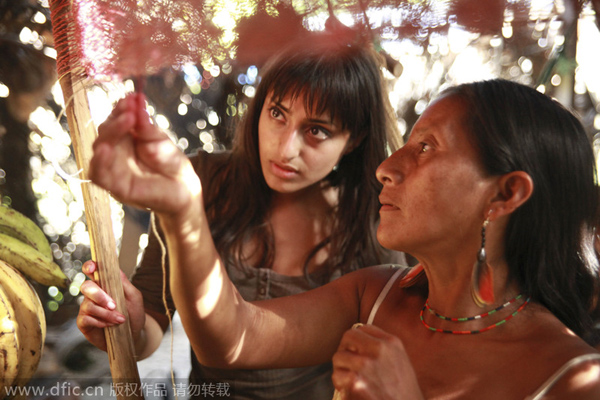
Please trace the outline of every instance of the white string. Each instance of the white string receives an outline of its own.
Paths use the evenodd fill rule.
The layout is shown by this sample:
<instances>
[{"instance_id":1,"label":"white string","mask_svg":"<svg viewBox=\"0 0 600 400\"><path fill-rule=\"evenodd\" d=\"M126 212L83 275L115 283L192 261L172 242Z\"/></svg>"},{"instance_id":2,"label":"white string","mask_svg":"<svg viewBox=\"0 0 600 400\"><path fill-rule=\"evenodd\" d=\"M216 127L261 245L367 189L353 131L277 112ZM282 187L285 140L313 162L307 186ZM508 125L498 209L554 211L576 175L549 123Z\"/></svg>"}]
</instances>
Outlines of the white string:
<instances>
[{"instance_id":1,"label":"white string","mask_svg":"<svg viewBox=\"0 0 600 400\"><path fill-rule=\"evenodd\" d=\"M158 232L156 224L156 219L153 211L150 216L151 226L152 232L156 237L161 249L161 263L163 275L163 279L162 298L169 324L171 336L170 341L170 374L176 400L178 399L177 391L175 389L176 385L175 381L173 364L174 342L174 332L171 314L170 315L166 297L166 260L165 262L166 254L166 248L164 243Z\"/></svg>"},{"instance_id":2,"label":"white string","mask_svg":"<svg viewBox=\"0 0 600 400\"><path fill-rule=\"evenodd\" d=\"M69 174L62 168L57 160L46 157L48 161L50 161L56 173L62 178L66 181L80 183L91 183L91 180L78 178L77 176L83 172L83 169L79 169L75 174ZM70 97L65 103L57 117L57 121L60 125L60 120L64 115L68 106L72 103L75 92ZM87 84L83 85L81 90L84 90L91 85ZM88 123L93 121L89 120Z\"/></svg>"}]
</instances>

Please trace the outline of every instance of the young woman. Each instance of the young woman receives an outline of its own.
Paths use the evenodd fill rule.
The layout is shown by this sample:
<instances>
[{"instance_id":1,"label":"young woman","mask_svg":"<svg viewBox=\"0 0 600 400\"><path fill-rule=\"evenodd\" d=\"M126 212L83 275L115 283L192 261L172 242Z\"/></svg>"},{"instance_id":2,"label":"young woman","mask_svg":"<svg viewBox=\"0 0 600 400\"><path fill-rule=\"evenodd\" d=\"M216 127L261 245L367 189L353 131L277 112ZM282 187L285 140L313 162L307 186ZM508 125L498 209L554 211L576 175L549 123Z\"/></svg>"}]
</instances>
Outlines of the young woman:
<instances>
[{"instance_id":1,"label":"young woman","mask_svg":"<svg viewBox=\"0 0 600 400\"><path fill-rule=\"evenodd\" d=\"M309 41L305 39L279 54L266 69L243 123L237 132L232 152L217 154L198 153L190 163L202 182L202 198L211 235L226 272L244 298L249 301L282 297L302 292L328 282L346 273L366 266L399 260L402 254L386 251L377 243L375 234L378 221L378 193L381 187L375 176L376 167L385 159L388 147L394 148L399 140L382 83L380 67L376 56L368 47L340 42L327 35L319 35ZM223 370L202 366L193 355L190 384L229 383L231 397L241 399L309 399L330 398L333 392L330 363L308 368L258 371ZM124 283L131 302L129 313L139 355L144 356L154 351L169 322L163 302L163 276L160 245L154 234L132 281L137 290ZM90 341L102 349L106 346L100 328L119 320L102 320L103 316L89 299L97 288L91 281L81 288L86 299L81 307L77 325ZM118 104L112 117L100 127L99 132L115 132L125 128L137 111L137 98L131 97ZM177 199L180 195L165 188L165 193ZM167 293L169 308L174 311L171 296ZM142 294L144 311L138 289Z\"/></svg>"},{"instance_id":2,"label":"young woman","mask_svg":"<svg viewBox=\"0 0 600 400\"><path fill-rule=\"evenodd\" d=\"M311 291L267 301L245 302L227 277L222 260L212 242L200 196L201 186L186 158L175 152L168 139L145 121L131 135L128 129L104 130L97 141L91 178L124 202L152 208L158 215L171 255L170 286L196 357L207 365L234 368L257 368L313 365L334 359L333 381L343 399L600 399L600 353L591 346L596 340L594 325L598 322L599 267L593 244L599 201L594 158L589 139L577 119L557 103L533 89L504 80L469 83L449 90L429 106L412 130L409 142L378 167L377 177L383 185L377 238L384 246L413 254L421 263L413 269L380 266L358 270ZM114 112L131 122L125 129L145 120L141 109ZM120 314L107 309L107 295L89 296L109 320ZM148 169L145 175L129 167L134 161ZM180 193L176 198L165 194L165 188ZM357 321L367 325L349 330Z\"/></svg>"}]
</instances>

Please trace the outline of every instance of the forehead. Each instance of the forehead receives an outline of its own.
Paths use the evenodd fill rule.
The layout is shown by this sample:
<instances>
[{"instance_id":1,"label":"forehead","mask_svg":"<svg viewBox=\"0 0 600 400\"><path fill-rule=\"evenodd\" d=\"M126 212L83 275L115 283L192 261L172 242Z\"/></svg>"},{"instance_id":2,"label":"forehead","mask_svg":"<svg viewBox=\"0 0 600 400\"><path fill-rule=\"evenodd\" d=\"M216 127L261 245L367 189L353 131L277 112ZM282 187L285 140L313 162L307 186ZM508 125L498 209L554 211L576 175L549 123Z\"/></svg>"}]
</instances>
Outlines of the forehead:
<instances>
[{"instance_id":1,"label":"forehead","mask_svg":"<svg viewBox=\"0 0 600 400\"><path fill-rule=\"evenodd\" d=\"M412 143L423 141L429 143L434 143L436 148L446 155L465 160L469 160L485 170L479 143L475 135L478 134L470 129L466 119L469 109L467 101L458 95L448 95L433 101L417 122L409 139Z\"/></svg>"},{"instance_id":2,"label":"forehead","mask_svg":"<svg viewBox=\"0 0 600 400\"><path fill-rule=\"evenodd\" d=\"M299 108L301 108L308 117L317 119L330 121L332 124L334 119L332 112L326 109L322 110L317 104L306 97L306 94L301 92L297 93L285 93L279 96L271 90L267 94L265 101L265 105L273 103L278 104L284 107L289 111L293 112Z\"/></svg>"},{"instance_id":3,"label":"forehead","mask_svg":"<svg viewBox=\"0 0 600 400\"><path fill-rule=\"evenodd\" d=\"M434 135L441 140L444 139L448 141L461 140L465 140L470 141L470 135L469 135L464 122L464 118L467 108L465 100L455 95L448 95L439 98L432 102L417 121L411 133L411 139L414 135L417 139L424 135Z\"/></svg>"}]
</instances>

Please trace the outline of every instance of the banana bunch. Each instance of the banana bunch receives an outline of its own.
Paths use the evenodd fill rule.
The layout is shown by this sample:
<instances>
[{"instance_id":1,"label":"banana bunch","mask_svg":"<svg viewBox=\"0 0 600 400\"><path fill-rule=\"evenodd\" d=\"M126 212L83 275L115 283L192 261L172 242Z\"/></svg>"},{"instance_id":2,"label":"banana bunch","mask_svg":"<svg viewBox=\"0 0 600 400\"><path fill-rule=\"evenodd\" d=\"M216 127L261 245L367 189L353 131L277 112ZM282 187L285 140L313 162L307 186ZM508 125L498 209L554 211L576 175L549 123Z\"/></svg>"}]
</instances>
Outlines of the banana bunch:
<instances>
[{"instance_id":1,"label":"banana bunch","mask_svg":"<svg viewBox=\"0 0 600 400\"><path fill-rule=\"evenodd\" d=\"M68 284L68 279L58 265L53 262L52 252L46 237L40 228L30 219L15 210L4 206L0 206L0 259L22 272L25 276L46 286L55 286L66 288Z\"/></svg>"},{"instance_id":2,"label":"banana bunch","mask_svg":"<svg viewBox=\"0 0 600 400\"><path fill-rule=\"evenodd\" d=\"M7 389L13 386L24 386L34 374L40 362L46 335L46 323L43 306L37 293L26 278L18 271L0 259L0 369L0 398L9 397Z\"/></svg>"},{"instance_id":3,"label":"banana bunch","mask_svg":"<svg viewBox=\"0 0 600 400\"><path fill-rule=\"evenodd\" d=\"M52 251L46 237L40 228L31 220L15 210L0 205L0 383L0 400L10 396L7 390L25 385L35 373L40 361L46 335L46 321L43 306L37 293L31 285L30 280L49 286L67 287L68 279L57 264L53 262Z\"/></svg>"}]
</instances>

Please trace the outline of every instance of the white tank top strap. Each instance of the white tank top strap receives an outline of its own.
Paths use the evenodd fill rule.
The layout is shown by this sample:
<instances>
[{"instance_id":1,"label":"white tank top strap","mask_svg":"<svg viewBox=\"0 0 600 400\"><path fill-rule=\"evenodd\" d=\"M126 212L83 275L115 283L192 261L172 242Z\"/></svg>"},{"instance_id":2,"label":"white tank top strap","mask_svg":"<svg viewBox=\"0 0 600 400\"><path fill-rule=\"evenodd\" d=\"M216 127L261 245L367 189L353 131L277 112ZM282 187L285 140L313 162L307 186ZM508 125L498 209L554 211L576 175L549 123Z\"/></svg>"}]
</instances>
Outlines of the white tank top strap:
<instances>
[{"instance_id":1,"label":"white tank top strap","mask_svg":"<svg viewBox=\"0 0 600 400\"><path fill-rule=\"evenodd\" d=\"M398 268L396 272L392 275L380 293L371 311L366 324L372 324L377 311L383 301L391 289L395 281L402 275L410 270L410 268L401 266L397 266ZM342 394L335 389L332 400L342 400ZM354 329L364 324L360 323L355 323L352 328Z\"/></svg>"},{"instance_id":2,"label":"white tank top strap","mask_svg":"<svg viewBox=\"0 0 600 400\"><path fill-rule=\"evenodd\" d=\"M572 368L581 364L588 361L596 360L600 361L600 354L596 353L592 354L587 354L576 357L572 359L566 363L543 383L538 390L531 395L525 398L525 400L538 400L542 399L560 378L565 374Z\"/></svg>"},{"instance_id":3,"label":"white tank top strap","mask_svg":"<svg viewBox=\"0 0 600 400\"><path fill-rule=\"evenodd\" d=\"M399 267L397 271L392 275L380 293L374 304L369 316L366 324L372 324L376 314L381 304L391 289L395 281L404 273L405 273L411 269L404 267Z\"/></svg>"}]
</instances>

